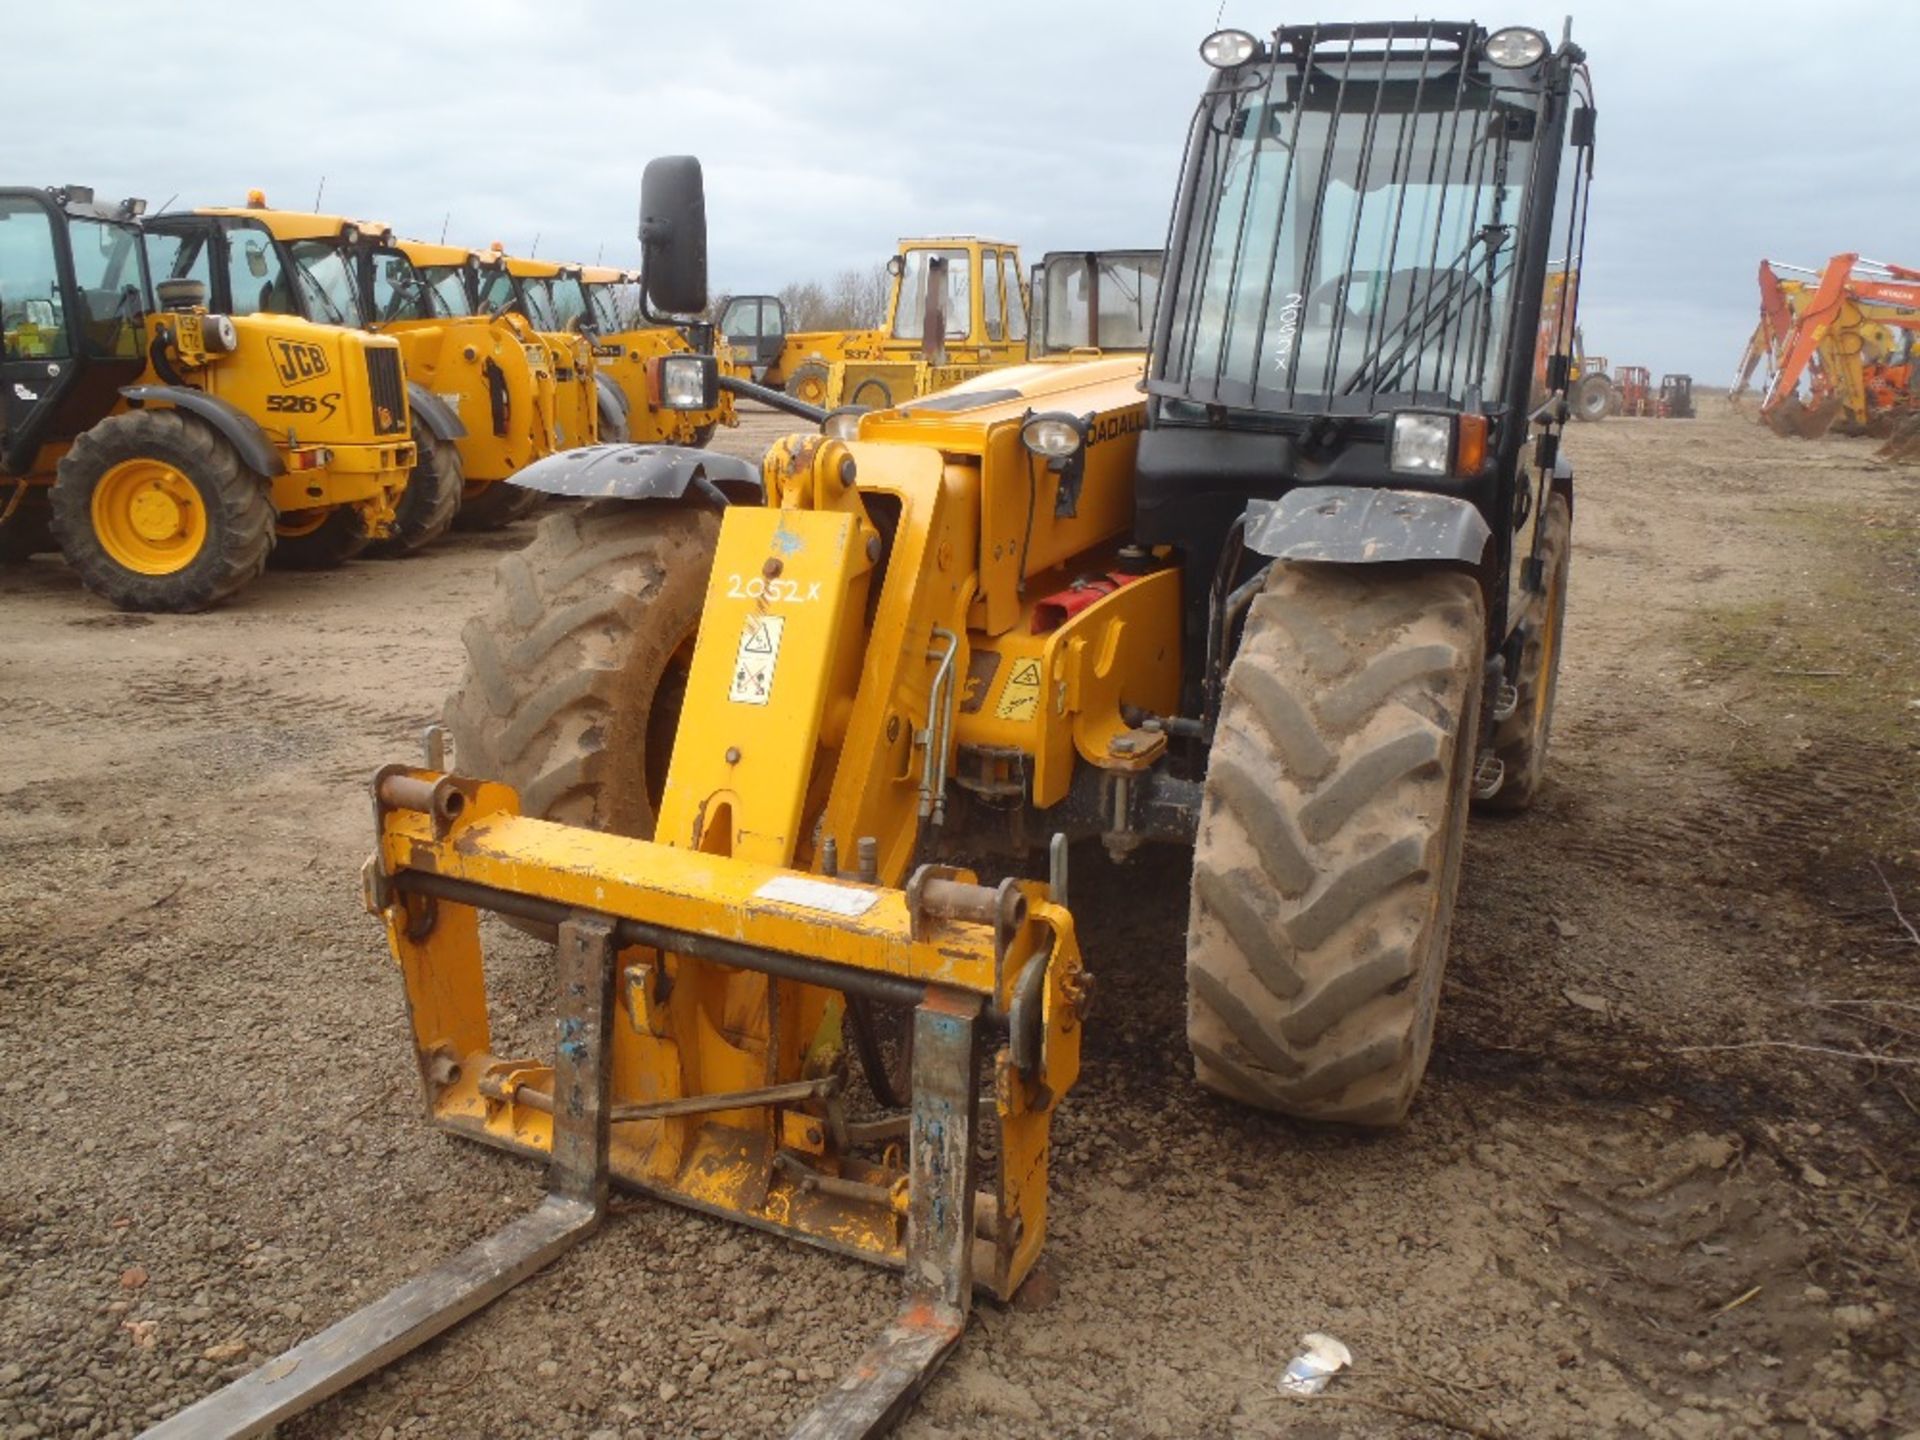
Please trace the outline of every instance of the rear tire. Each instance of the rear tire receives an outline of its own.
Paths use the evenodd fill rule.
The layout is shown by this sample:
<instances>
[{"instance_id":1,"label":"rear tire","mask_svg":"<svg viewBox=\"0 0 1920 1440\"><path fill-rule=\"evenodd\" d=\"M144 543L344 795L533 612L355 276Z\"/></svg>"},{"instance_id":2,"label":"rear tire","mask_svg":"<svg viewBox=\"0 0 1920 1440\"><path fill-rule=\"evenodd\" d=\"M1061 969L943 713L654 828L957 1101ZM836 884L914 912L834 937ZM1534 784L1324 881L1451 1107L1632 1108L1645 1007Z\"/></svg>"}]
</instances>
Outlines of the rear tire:
<instances>
[{"instance_id":1,"label":"rear tire","mask_svg":"<svg viewBox=\"0 0 1920 1440\"><path fill-rule=\"evenodd\" d=\"M825 407L831 382L829 366L817 361L808 361L799 365L787 379L784 388L790 396L807 404Z\"/></svg>"},{"instance_id":2,"label":"rear tire","mask_svg":"<svg viewBox=\"0 0 1920 1440\"><path fill-rule=\"evenodd\" d=\"M1256 1106L1314 1120L1390 1126L1404 1119L1428 1061L1458 877L1476 743L1485 641L1483 600L1475 579L1463 573L1280 564L1251 609L1230 673L1206 782L1195 855L1188 948L1188 1035L1201 1085Z\"/></svg>"},{"instance_id":3,"label":"rear tire","mask_svg":"<svg viewBox=\"0 0 1920 1440\"><path fill-rule=\"evenodd\" d=\"M340 504L329 508L317 516L311 511L288 512L276 522L276 540L268 564L277 570L316 571L335 569L366 551L372 542L363 513L353 504Z\"/></svg>"},{"instance_id":4,"label":"rear tire","mask_svg":"<svg viewBox=\"0 0 1920 1440\"><path fill-rule=\"evenodd\" d=\"M1570 398L1570 408L1574 418L1586 422L1598 422L1612 413L1613 403L1611 388L1603 374L1586 375L1575 383Z\"/></svg>"},{"instance_id":5,"label":"rear tire","mask_svg":"<svg viewBox=\"0 0 1920 1440\"><path fill-rule=\"evenodd\" d=\"M79 436L61 462L49 497L51 529L65 558L86 587L123 610L182 613L204 610L235 593L261 573L274 542L274 514L264 481L244 467L234 447L205 422L174 409L151 409L109 416ZM180 523L172 536L155 519L154 505L173 506Z\"/></svg>"},{"instance_id":6,"label":"rear tire","mask_svg":"<svg viewBox=\"0 0 1920 1440\"><path fill-rule=\"evenodd\" d=\"M454 441L439 438L416 417L412 430L418 456L397 503L394 524L388 536L370 547L371 554L395 558L414 554L444 535L451 527L465 488L463 464Z\"/></svg>"},{"instance_id":7,"label":"rear tire","mask_svg":"<svg viewBox=\"0 0 1920 1440\"><path fill-rule=\"evenodd\" d=\"M637 838L651 838L685 681L718 535L718 517L710 510L616 503L578 507L546 518L529 546L501 560L490 606L464 628L467 670L444 709L460 773L507 782L519 792L524 814Z\"/></svg>"},{"instance_id":8,"label":"rear tire","mask_svg":"<svg viewBox=\"0 0 1920 1440\"><path fill-rule=\"evenodd\" d=\"M1543 785L1564 632L1564 622L1570 567L1571 507L1565 495L1552 494L1541 522L1540 558L1543 562L1544 591L1527 595L1523 620L1528 628L1515 680L1518 702L1512 715L1495 728L1491 742L1493 752L1504 764L1504 780L1498 792L1480 804L1485 811L1516 812L1530 808Z\"/></svg>"}]
</instances>

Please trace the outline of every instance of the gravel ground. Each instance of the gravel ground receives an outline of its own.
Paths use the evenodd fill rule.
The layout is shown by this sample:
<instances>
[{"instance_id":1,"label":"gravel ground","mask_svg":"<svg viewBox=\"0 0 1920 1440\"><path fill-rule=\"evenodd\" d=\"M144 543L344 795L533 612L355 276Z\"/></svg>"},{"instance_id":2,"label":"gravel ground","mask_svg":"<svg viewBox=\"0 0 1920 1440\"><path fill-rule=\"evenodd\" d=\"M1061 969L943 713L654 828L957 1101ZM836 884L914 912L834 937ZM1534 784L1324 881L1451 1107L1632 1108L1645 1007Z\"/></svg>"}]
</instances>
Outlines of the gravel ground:
<instances>
[{"instance_id":1,"label":"gravel ground","mask_svg":"<svg viewBox=\"0 0 1920 1440\"><path fill-rule=\"evenodd\" d=\"M1614 421L1578 430L1573 594L1552 783L1532 815L1474 828L1432 1071L1408 1129L1389 1136L1318 1132L1219 1103L1192 1084L1182 1037L1183 855L1148 851L1124 870L1076 853L1076 906L1101 990L1081 1082L1058 1115L1052 1233L1043 1273L1010 1308L985 1307L903 1436L1895 1436L1920 1427L1915 1258L1914 937L1893 907L1920 917L1917 473L1873 467L1865 441L1782 442L1711 398L1699 422ZM214 615L119 616L48 559L0 574L8 643L0 655L0 1078L10 1119L0 1178L0 1437L131 1435L535 1203L538 1169L427 1129L386 946L358 903L372 769L411 754L460 667L459 629L528 527L323 575L271 574ZM790 1425L891 1313L896 1278L753 1232L629 1198L605 1233L435 1344L291 1425L285 1435L752 1436ZM1317 1401L1282 1398L1274 1379L1308 1330L1344 1339L1356 1365ZM541 954L531 941L501 938L500 1001L528 1028L539 1021ZM750 455L785 423L760 414L722 442Z\"/></svg>"}]
</instances>

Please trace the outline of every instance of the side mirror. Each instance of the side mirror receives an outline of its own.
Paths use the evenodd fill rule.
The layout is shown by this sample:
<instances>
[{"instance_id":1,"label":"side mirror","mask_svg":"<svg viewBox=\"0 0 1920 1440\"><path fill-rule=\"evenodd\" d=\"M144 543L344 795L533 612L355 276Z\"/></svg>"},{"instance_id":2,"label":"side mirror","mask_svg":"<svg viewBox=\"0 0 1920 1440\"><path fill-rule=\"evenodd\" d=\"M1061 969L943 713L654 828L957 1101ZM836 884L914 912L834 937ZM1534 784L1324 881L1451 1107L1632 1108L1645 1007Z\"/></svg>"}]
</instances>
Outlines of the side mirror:
<instances>
[{"instance_id":1,"label":"side mirror","mask_svg":"<svg viewBox=\"0 0 1920 1440\"><path fill-rule=\"evenodd\" d=\"M255 278L266 278L269 270L264 246L257 242L247 242L244 248L246 263L250 274Z\"/></svg>"},{"instance_id":2,"label":"side mirror","mask_svg":"<svg viewBox=\"0 0 1920 1440\"><path fill-rule=\"evenodd\" d=\"M643 278L647 300L659 311L672 314L698 314L708 305L706 232L703 178L699 160L691 156L670 156L652 159L643 171L639 232L643 254Z\"/></svg>"},{"instance_id":3,"label":"side mirror","mask_svg":"<svg viewBox=\"0 0 1920 1440\"><path fill-rule=\"evenodd\" d=\"M904 273L905 265L903 257L896 253L887 260L885 269L888 275L897 279Z\"/></svg>"}]
</instances>

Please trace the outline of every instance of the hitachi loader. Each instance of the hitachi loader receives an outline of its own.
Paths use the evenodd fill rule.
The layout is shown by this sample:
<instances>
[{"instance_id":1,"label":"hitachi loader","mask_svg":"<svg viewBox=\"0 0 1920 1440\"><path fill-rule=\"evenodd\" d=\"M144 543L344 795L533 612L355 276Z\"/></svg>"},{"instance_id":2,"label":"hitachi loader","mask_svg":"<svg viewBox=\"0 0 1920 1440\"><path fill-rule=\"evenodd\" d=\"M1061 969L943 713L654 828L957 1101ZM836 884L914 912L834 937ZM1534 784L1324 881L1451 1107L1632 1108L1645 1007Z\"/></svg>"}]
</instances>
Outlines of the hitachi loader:
<instances>
[{"instance_id":1,"label":"hitachi loader","mask_svg":"<svg viewBox=\"0 0 1920 1440\"><path fill-rule=\"evenodd\" d=\"M903 1271L900 1312L792 1433L865 1437L894 1422L962 1336L974 1295L1012 1297L1046 1242L1050 1119L1079 1074L1100 957L1080 952L1067 859L1073 841L1097 841L1123 862L1156 845L1191 855L1187 1030L1199 1084L1268 1112L1377 1127L1406 1118L1430 1052L1469 806L1519 810L1539 795L1554 704L1569 562L1573 475L1560 450L1576 315L1541 316L1550 276L1579 266L1595 114L1582 50L1537 31L1427 21L1216 32L1201 47L1213 74L1192 121L1145 351L1043 356L894 408L825 414L779 397L814 429L777 442L758 466L689 447L602 445L541 461L517 482L576 499L501 569L494 605L467 628L468 670L422 760L379 771L365 893L398 961L428 1113L439 1127L547 1165L549 1196L537 1210L152 1431L165 1436L255 1434L442 1331L595 1229L614 1185ZM559 1005L553 1048L533 1056L497 1050L486 1007L480 917L491 912L552 942ZM681 156L647 167L640 226L649 305L686 315L707 301L700 166ZM709 356L666 356L662 391L695 409L722 383ZM955 861L998 848L1030 859L999 880Z\"/></svg>"}]
</instances>

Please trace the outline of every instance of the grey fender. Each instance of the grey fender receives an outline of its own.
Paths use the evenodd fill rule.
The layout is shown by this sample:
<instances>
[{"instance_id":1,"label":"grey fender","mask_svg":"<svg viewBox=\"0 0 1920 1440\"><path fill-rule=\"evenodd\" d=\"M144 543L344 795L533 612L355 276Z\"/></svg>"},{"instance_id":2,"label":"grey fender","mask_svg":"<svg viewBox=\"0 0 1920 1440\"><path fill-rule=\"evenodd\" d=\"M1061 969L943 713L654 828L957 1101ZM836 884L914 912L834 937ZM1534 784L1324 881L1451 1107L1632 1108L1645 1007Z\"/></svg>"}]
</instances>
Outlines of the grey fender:
<instances>
[{"instance_id":1,"label":"grey fender","mask_svg":"<svg viewBox=\"0 0 1920 1440\"><path fill-rule=\"evenodd\" d=\"M285 472L284 459L257 422L229 402L191 387L166 385L138 385L121 388L120 394L136 407L154 406L178 408L205 420L232 445L247 468L269 479Z\"/></svg>"},{"instance_id":2,"label":"grey fender","mask_svg":"<svg viewBox=\"0 0 1920 1440\"><path fill-rule=\"evenodd\" d=\"M1355 564L1419 561L1478 564L1491 531L1476 507L1464 499L1432 493L1361 487L1302 487L1289 491L1276 501L1255 500L1247 506L1245 543L1252 551L1275 559Z\"/></svg>"},{"instance_id":3,"label":"grey fender","mask_svg":"<svg viewBox=\"0 0 1920 1440\"><path fill-rule=\"evenodd\" d=\"M466 436L467 432L456 411L445 401L417 381L408 381L409 406L436 439L446 441L455 441Z\"/></svg>"},{"instance_id":4,"label":"grey fender","mask_svg":"<svg viewBox=\"0 0 1920 1440\"><path fill-rule=\"evenodd\" d=\"M614 414L623 418L630 414L630 401L625 392L604 372L596 371L595 376L602 406L609 407Z\"/></svg>"},{"instance_id":5,"label":"grey fender","mask_svg":"<svg viewBox=\"0 0 1920 1440\"><path fill-rule=\"evenodd\" d=\"M559 452L527 466L509 478L513 484L541 492L575 498L604 498L643 501L679 501L691 496L722 507L731 503L760 504L763 495L760 467L743 459L697 448L670 445L621 443L589 446Z\"/></svg>"}]
</instances>

